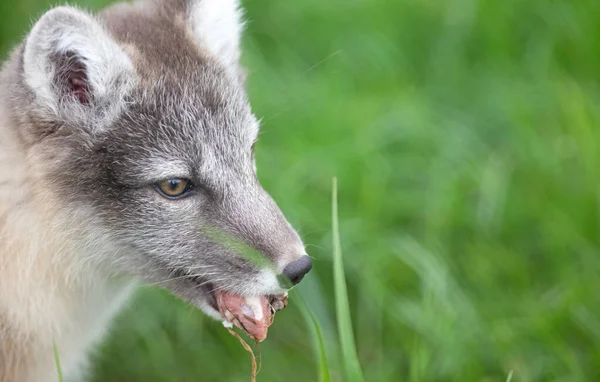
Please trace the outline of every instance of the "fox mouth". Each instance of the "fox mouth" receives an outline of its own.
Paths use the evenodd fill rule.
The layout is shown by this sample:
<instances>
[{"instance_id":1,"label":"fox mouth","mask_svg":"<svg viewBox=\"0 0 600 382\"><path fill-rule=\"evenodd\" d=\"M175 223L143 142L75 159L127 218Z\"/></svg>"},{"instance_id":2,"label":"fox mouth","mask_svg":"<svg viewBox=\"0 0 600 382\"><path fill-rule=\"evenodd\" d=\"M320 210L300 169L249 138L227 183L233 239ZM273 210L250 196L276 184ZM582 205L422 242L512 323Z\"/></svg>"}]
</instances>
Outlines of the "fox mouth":
<instances>
[{"instance_id":1,"label":"fox mouth","mask_svg":"<svg viewBox=\"0 0 600 382\"><path fill-rule=\"evenodd\" d=\"M274 320L275 313L287 306L287 293L279 295L257 296L246 297L222 291L217 293L216 297L218 309L224 321L223 322L226 327L237 326L257 341L262 341L266 338L268 329Z\"/></svg>"},{"instance_id":2,"label":"fox mouth","mask_svg":"<svg viewBox=\"0 0 600 382\"><path fill-rule=\"evenodd\" d=\"M226 327L236 326L244 331L251 337L258 341L262 341L266 338L268 329L273 322L275 313L287 306L287 292L280 294L271 294L259 296L245 296L222 289L203 277L190 275L183 271L179 270L174 273L180 274L185 278L192 282L197 288L201 289L208 305L217 312Z\"/></svg>"},{"instance_id":3,"label":"fox mouth","mask_svg":"<svg viewBox=\"0 0 600 382\"><path fill-rule=\"evenodd\" d=\"M274 320L275 313L287 306L287 293L276 295L252 296L244 296L222 290L216 292L210 283L205 285L207 286L207 299L210 306L220 313L224 326L231 327L234 325L241 329L251 337L260 342L266 338L268 330Z\"/></svg>"}]
</instances>

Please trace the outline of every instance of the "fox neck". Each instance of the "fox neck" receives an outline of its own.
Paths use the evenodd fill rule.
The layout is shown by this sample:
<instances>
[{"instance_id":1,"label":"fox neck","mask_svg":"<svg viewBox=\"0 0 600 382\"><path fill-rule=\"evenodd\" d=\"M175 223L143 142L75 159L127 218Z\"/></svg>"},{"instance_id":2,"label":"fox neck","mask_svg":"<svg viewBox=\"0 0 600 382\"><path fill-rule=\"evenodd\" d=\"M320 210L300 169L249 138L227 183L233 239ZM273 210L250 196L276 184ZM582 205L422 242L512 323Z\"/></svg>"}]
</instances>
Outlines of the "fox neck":
<instances>
[{"instance_id":1,"label":"fox neck","mask_svg":"<svg viewBox=\"0 0 600 382\"><path fill-rule=\"evenodd\" d=\"M89 239L86 244L74 232L77 221L70 223L58 210L51 196L45 195L35 175L35 167L28 163L27 153L20 147L15 128L7 118L6 105L0 100L0 336L0 365L7 356L16 369L19 365L31 375L31 380L49 380L53 378L52 347L54 343L58 347L63 365L68 371L69 365L76 365L88 346L101 336L108 322L131 291L132 284L130 280L111 278L101 265L93 260L111 249ZM4 376L0 372L0 382Z\"/></svg>"}]
</instances>

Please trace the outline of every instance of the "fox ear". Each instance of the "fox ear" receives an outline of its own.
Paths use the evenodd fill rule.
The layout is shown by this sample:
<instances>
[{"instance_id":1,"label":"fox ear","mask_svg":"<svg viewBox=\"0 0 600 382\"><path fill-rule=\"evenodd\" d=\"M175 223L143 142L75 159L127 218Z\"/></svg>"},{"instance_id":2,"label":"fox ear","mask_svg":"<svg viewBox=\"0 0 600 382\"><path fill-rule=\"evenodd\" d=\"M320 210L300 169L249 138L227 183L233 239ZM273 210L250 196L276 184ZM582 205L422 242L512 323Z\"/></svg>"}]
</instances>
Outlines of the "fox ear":
<instances>
[{"instance_id":1,"label":"fox ear","mask_svg":"<svg viewBox=\"0 0 600 382\"><path fill-rule=\"evenodd\" d=\"M101 24L89 14L71 7L59 7L46 12L34 26L26 40L23 58L24 79L35 95L35 102L45 110L51 112L57 116L79 116L89 121L90 116L99 117L113 108L110 106L121 100L134 71L132 62L126 54L108 34Z\"/></svg>"},{"instance_id":2,"label":"fox ear","mask_svg":"<svg viewBox=\"0 0 600 382\"><path fill-rule=\"evenodd\" d=\"M206 50L217 58L225 65L230 68L235 70L238 68L240 55L240 42L244 26L242 19L243 13L238 0L188 0L188 23L200 47Z\"/></svg>"}]
</instances>

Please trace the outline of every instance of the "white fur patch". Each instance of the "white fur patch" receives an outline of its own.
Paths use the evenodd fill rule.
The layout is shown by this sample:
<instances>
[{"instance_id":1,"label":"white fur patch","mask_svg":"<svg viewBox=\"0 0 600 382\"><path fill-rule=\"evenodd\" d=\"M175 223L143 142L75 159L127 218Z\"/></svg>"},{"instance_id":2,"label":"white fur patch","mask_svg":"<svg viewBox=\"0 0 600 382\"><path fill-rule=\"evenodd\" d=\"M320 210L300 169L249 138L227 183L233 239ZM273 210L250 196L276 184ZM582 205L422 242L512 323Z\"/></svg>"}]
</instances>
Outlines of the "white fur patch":
<instances>
[{"instance_id":1,"label":"white fur patch","mask_svg":"<svg viewBox=\"0 0 600 382\"><path fill-rule=\"evenodd\" d=\"M168 161L167 159L159 158L158 155L156 157L148 161L146 168L140 175L150 181L154 181L165 180L175 178L191 178L192 176L189 166L185 163L181 161L173 160Z\"/></svg>"},{"instance_id":2,"label":"white fur patch","mask_svg":"<svg viewBox=\"0 0 600 382\"><path fill-rule=\"evenodd\" d=\"M269 268L265 268L260 271L257 277L253 281L253 282L246 292L247 295L256 296L268 295L273 294L280 294L286 292L281 286L275 272Z\"/></svg>"},{"instance_id":3,"label":"white fur patch","mask_svg":"<svg viewBox=\"0 0 600 382\"><path fill-rule=\"evenodd\" d=\"M230 67L235 67L239 61L240 53L240 41L243 29L242 12L238 0L198 0L191 10L189 22L192 30L198 41L199 45L221 60L221 62Z\"/></svg>"}]
</instances>

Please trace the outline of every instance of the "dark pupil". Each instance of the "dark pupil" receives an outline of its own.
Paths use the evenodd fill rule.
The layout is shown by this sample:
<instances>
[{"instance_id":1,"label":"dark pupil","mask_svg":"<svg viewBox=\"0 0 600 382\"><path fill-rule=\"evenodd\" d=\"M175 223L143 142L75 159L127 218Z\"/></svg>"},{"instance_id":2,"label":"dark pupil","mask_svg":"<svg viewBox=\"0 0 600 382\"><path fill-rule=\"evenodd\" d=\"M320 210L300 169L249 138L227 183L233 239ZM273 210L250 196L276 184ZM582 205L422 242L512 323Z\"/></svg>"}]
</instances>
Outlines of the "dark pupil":
<instances>
[{"instance_id":1,"label":"dark pupil","mask_svg":"<svg viewBox=\"0 0 600 382\"><path fill-rule=\"evenodd\" d=\"M169 181L169 187L171 191L176 191L181 183L181 180L178 180L174 179Z\"/></svg>"}]
</instances>

